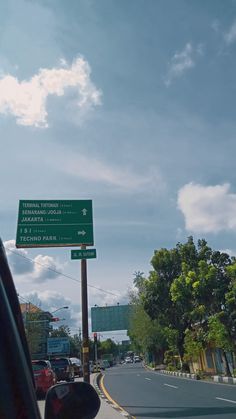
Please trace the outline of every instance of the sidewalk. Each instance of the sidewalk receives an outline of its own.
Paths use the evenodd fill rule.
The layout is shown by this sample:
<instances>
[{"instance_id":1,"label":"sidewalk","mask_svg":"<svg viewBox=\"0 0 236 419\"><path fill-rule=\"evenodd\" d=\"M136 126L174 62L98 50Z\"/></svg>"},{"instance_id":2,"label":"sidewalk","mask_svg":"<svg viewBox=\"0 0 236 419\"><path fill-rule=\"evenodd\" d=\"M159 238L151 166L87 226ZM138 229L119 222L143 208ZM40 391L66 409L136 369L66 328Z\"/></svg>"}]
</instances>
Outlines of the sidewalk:
<instances>
[{"instance_id":1,"label":"sidewalk","mask_svg":"<svg viewBox=\"0 0 236 419\"><path fill-rule=\"evenodd\" d=\"M96 417L96 419L120 419L123 417L125 417L124 413L122 413L114 408L112 404L108 401L107 402L104 396L103 396L101 392L99 392L99 396L101 401L101 404L100 409ZM90 379L91 380L90 382L95 388L97 391L96 380L97 374L91 374ZM127 418L129 417L128 415Z\"/></svg>"},{"instance_id":2,"label":"sidewalk","mask_svg":"<svg viewBox=\"0 0 236 419\"><path fill-rule=\"evenodd\" d=\"M100 397L101 403L100 409L96 417L96 418L101 419L121 419L123 415L119 412L114 409L111 404L108 404L105 400Z\"/></svg>"}]
</instances>

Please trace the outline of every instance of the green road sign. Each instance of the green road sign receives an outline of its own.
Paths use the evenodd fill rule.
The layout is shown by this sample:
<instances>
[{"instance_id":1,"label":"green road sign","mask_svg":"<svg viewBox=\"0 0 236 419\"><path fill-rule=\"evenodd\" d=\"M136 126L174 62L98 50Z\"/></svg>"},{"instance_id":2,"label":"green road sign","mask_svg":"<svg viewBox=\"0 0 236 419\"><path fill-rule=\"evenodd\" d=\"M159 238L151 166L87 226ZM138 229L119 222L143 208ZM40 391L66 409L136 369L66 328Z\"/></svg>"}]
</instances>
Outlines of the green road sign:
<instances>
[{"instance_id":1,"label":"green road sign","mask_svg":"<svg viewBox=\"0 0 236 419\"><path fill-rule=\"evenodd\" d=\"M130 323L132 315L133 305L118 305L114 306L92 307L91 312L92 332L116 331L117 330L128 330L130 326Z\"/></svg>"},{"instance_id":2,"label":"green road sign","mask_svg":"<svg viewBox=\"0 0 236 419\"><path fill-rule=\"evenodd\" d=\"M87 259L96 258L96 249L84 249L80 250L71 250L71 259Z\"/></svg>"},{"instance_id":3,"label":"green road sign","mask_svg":"<svg viewBox=\"0 0 236 419\"><path fill-rule=\"evenodd\" d=\"M31 247L46 247L69 246L93 245L93 229L92 204L92 200L21 200L19 204L18 223L17 228L16 247L20 248Z\"/></svg>"}]
</instances>

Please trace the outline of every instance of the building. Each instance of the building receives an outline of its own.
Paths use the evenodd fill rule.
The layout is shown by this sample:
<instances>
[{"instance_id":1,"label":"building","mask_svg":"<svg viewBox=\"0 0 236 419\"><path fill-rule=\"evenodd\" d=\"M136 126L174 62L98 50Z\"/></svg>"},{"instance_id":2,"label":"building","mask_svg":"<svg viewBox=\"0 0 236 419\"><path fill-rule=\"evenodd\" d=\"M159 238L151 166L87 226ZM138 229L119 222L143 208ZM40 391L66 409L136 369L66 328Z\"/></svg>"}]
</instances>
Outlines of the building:
<instances>
[{"instance_id":1,"label":"building","mask_svg":"<svg viewBox=\"0 0 236 419\"><path fill-rule=\"evenodd\" d=\"M47 355L47 340L52 329L50 322L55 321L51 313L42 310L34 304L29 302L20 304L22 314L27 338L30 352L32 359L44 359Z\"/></svg>"}]
</instances>

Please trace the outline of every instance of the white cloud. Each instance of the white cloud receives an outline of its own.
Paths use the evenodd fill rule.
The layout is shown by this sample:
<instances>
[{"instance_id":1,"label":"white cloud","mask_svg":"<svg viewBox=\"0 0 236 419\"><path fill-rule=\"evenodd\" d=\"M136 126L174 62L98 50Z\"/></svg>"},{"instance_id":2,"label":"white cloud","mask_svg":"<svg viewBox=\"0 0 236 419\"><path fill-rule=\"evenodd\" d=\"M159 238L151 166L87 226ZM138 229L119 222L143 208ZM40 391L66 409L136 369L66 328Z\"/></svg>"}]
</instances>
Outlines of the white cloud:
<instances>
[{"instance_id":1,"label":"white cloud","mask_svg":"<svg viewBox=\"0 0 236 419\"><path fill-rule=\"evenodd\" d=\"M55 323L51 323L56 327L58 327L61 325L67 325L71 328L73 328L72 335L77 328L77 334L80 326L81 328L81 309L79 304L74 304L71 299L66 297L59 292L50 290L45 290L43 291L33 291L26 293L20 294L19 300L21 301L21 296L25 300L30 302L36 305L42 309L42 310L51 312L51 313L55 312L55 316L62 320ZM64 309L63 307L68 307L68 309ZM62 310L58 310L59 307Z\"/></svg>"},{"instance_id":2,"label":"white cloud","mask_svg":"<svg viewBox=\"0 0 236 419\"><path fill-rule=\"evenodd\" d=\"M71 299L66 297L59 292L50 290L38 291L35 290L28 293L20 293L19 300L23 297L22 301L29 301L39 307L43 310L51 312L51 313L61 307L68 306L70 309L63 309L55 313L55 316L63 320L52 324L57 327L63 324L70 326L72 335L79 332L81 330L82 316L80 304L75 304ZM105 293L94 288L89 287L89 308L88 313L90 330L91 328L91 307L97 304L98 306L115 305L119 302L121 304L127 304L128 300L127 293L122 293L116 290L111 290Z\"/></svg>"},{"instance_id":3,"label":"white cloud","mask_svg":"<svg viewBox=\"0 0 236 419\"><path fill-rule=\"evenodd\" d=\"M34 259L34 279L41 282L45 280L57 278L59 274L57 273L61 270L59 265L53 257L45 255L37 255Z\"/></svg>"},{"instance_id":4,"label":"white cloud","mask_svg":"<svg viewBox=\"0 0 236 419\"><path fill-rule=\"evenodd\" d=\"M164 81L167 87L171 84L173 80L180 77L188 70L194 67L195 65L195 58L199 55L203 55L204 50L203 49L203 44L198 44L195 49L191 43L187 43L184 48L181 52L176 52L170 61L168 71Z\"/></svg>"},{"instance_id":5,"label":"white cloud","mask_svg":"<svg viewBox=\"0 0 236 419\"><path fill-rule=\"evenodd\" d=\"M229 231L231 230L236 231L236 194L230 193L230 185L226 184L213 186L206 186L190 183L181 188L178 193L178 207L182 212L185 218L185 226L187 230L199 233L217 233L224 230Z\"/></svg>"},{"instance_id":6,"label":"white cloud","mask_svg":"<svg viewBox=\"0 0 236 419\"><path fill-rule=\"evenodd\" d=\"M128 291L126 290L123 292L116 290L113 289L109 290L105 290L108 292L100 291L97 288L103 288L102 286L100 287L98 286L95 288L89 286L89 304L90 306L94 306L95 304L99 306L112 305L116 305L117 303L122 304L127 304L128 302Z\"/></svg>"},{"instance_id":7,"label":"white cloud","mask_svg":"<svg viewBox=\"0 0 236 419\"><path fill-rule=\"evenodd\" d=\"M22 275L23 281L31 281L40 283L52 279L59 278L61 270L61 266L53 257L49 256L37 255L35 258L31 259L29 257L28 251L24 249L15 249L15 240L10 240L5 242L4 242L9 264L12 270L12 272L18 275Z\"/></svg>"},{"instance_id":8,"label":"white cloud","mask_svg":"<svg viewBox=\"0 0 236 419\"><path fill-rule=\"evenodd\" d=\"M64 162L62 166L62 170L68 173L93 182L100 182L120 188L124 191L136 191L140 189L145 189L149 187L160 189L165 186L163 179L156 168L147 169L144 174L133 172L127 167L122 167L112 166L92 157L90 158L80 155L75 156L74 153L69 160L68 158L69 163Z\"/></svg>"},{"instance_id":9,"label":"white cloud","mask_svg":"<svg viewBox=\"0 0 236 419\"><path fill-rule=\"evenodd\" d=\"M236 251L235 251L231 249L222 249L218 250L222 253L226 253L227 254L231 257L235 257L236 253Z\"/></svg>"},{"instance_id":10,"label":"white cloud","mask_svg":"<svg viewBox=\"0 0 236 419\"><path fill-rule=\"evenodd\" d=\"M6 250L8 261L13 273L16 273L20 275L23 274L28 274L33 273L34 269L34 265L31 261L27 259L28 255L28 252L24 249L16 249L15 244L15 240L4 241L4 246Z\"/></svg>"},{"instance_id":11,"label":"white cloud","mask_svg":"<svg viewBox=\"0 0 236 419\"><path fill-rule=\"evenodd\" d=\"M224 34L224 38L225 42L229 45L235 42L236 40L236 20L235 20L228 31Z\"/></svg>"},{"instance_id":12,"label":"white cloud","mask_svg":"<svg viewBox=\"0 0 236 419\"><path fill-rule=\"evenodd\" d=\"M94 106L100 104L101 93L92 82L90 78L91 71L88 63L83 57L78 57L70 67L63 58L60 63L61 67L48 69L46 68L42 69L29 80L18 81L16 77L8 74L1 77L0 82L0 113L8 115L9 114L15 116L18 124L27 126L44 127L48 126L47 118L48 114L46 109L47 99L49 95L63 96L68 88L73 88L77 94L77 99L76 104L78 108L84 112Z\"/></svg>"}]
</instances>

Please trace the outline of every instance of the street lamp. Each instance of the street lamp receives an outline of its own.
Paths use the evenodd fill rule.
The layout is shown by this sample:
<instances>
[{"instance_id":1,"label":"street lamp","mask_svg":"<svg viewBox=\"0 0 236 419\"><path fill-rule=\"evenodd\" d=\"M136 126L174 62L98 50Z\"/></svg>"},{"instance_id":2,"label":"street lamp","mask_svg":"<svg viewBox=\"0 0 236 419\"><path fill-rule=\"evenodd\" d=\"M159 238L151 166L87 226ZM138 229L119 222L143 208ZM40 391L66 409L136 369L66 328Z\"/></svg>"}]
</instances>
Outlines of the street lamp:
<instances>
[{"instance_id":1,"label":"street lamp","mask_svg":"<svg viewBox=\"0 0 236 419\"><path fill-rule=\"evenodd\" d=\"M65 306L58 308L50 313L53 314L58 311L64 309L69 309L69 307L68 306Z\"/></svg>"}]
</instances>

